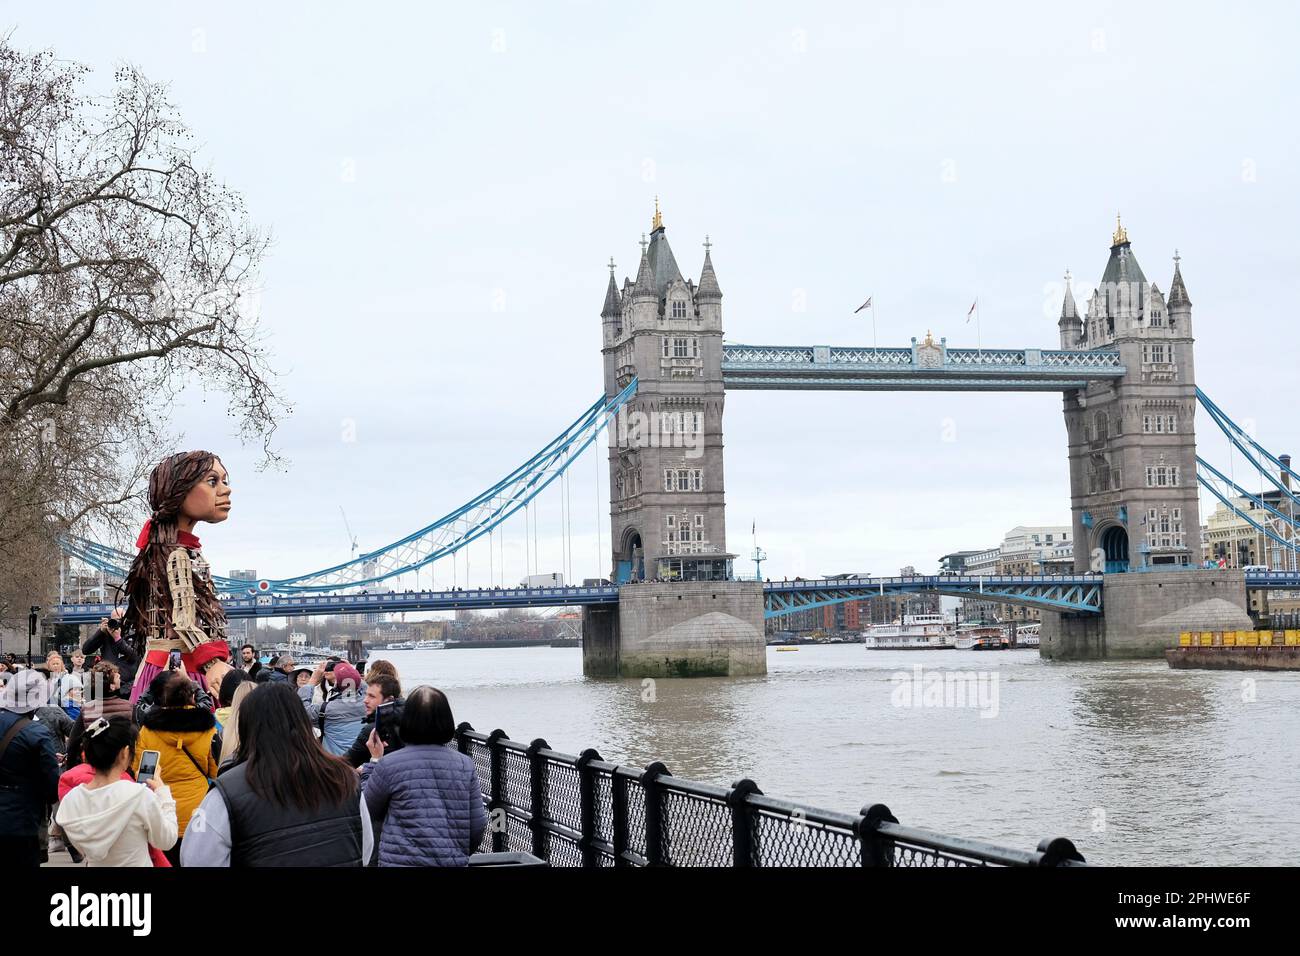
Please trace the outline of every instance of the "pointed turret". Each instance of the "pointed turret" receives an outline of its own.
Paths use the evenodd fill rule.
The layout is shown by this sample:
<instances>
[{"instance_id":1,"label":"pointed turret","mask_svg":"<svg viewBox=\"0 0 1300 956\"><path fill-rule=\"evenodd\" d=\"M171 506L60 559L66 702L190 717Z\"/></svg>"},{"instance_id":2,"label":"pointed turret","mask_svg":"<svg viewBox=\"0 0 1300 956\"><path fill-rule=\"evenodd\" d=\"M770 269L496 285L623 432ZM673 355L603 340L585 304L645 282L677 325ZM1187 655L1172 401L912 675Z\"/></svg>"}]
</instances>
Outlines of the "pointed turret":
<instances>
[{"instance_id":1,"label":"pointed turret","mask_svg":"<svg viewBox=\"0 0 1300 956\"><path fill-rule=\"evenodd\" d=\"M657 300L659 295L656 287L653 269L647 251L644 236L642 240L643 246L642 253L633 291L633 300Z\"/></svg>"},{"instance_id":2,"label":"pointed turret","mask_svg":"<svg viewBox=\"0 0 1300 956\"><path fill-rule=\"evenodd\" d=\"M722 295L711 260L710 248L711 244L706 235L705 246L705 258L696 295L697 300L721 301Z\"/></svg>"},{"instance_id":3,"label":"pointed turret","mask_svg":"<svg viewBox=\"0 0 1300 956\"><path fill-rule=\"evenodd\" d=\"M1064 350L1077 347L1082 336L1083 325L1072 290L1070 273L1067 269L1065 276L1065 289L1060 318L1058 324L1061 346Z\"/></svg>"},{"instance_id":4,"label":"pointed turret","mask_svg":"<svg viewBox=\"0 0 1300 956\"><path fill-rule=\"evenodd\" d=\"M602 318L615 318L621 314L622 308L619 289L615 277L614 266L611 258L609 281L601 314Z\"/></svg>"},{"instance_id":5,"label":"pointed turret","mask_svg":"<svg viewBox=\"0 0 1300 956\"><path fill-rule=\"evenodd\" d=\"M673 282L683 278L665 234L665 228L660 224L651 234L648 256L650 266L654 279L654 286L658 297L662 298L668 286Z\"/></svg>"},{"instance_id":6,"label":"pointed turret","mask_svg":"<svg viewBox=\"0 0 1300 956\"><path fill-rule=\"evenodd\" d=\"M1191 308L1192 304L1186 290L1180 269L1180 257L1175 251L1175 271L1171 286L1168 304L1171 310L1176 307Z\"/></svg>"}]
</instances>

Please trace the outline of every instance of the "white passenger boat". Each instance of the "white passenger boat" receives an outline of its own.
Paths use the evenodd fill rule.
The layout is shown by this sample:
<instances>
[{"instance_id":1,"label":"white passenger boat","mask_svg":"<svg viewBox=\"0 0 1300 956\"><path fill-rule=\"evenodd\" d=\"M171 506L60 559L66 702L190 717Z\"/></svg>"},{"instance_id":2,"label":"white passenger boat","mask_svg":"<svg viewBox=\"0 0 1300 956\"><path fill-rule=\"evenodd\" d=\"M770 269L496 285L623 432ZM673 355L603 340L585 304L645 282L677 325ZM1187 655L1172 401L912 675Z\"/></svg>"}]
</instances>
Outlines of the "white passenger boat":
<instances>
[{"instance_id":1,"label":"white passenger boat","mask_svg":"<svg viewBox=\"0 0 1300 956\"><path fill-rule=\"evenodd\" d=\"M961 626L956 632L955 647L963 650L976 649L980 650L989 649L996 649L1004 643L1004 632L1001 626L994 624L970 624Z\"/></svg>"},{"instance_id":2,"label":"white passenger boat","mask_svg":"<svg viewBox=\"0 0 1300 956\"><path fill-rule=\"evenodd\" d=\"M414 650L416 646L415 642L409 641L397 642L386 644L386 650Z\"/></svg>"},{"instance_id":3,"label":"white passenger boat","mask_svg":"<svg viewBox=\"0 0 1300 956\"><path fill-rule=\"evenodd\" d=\"M445 642L440 640L421 640L415 643L414 648L418 650L424 650L445 649Z\"/></svg>"},{"instance_id":4,"label":"white passenger boat","mask_svg":"<svg viewBox=\"0 0 1300 956\"><path fill-rule=\"evenodd\" d=\"M954 647L954 627L940 614L907 615L891 624L872 625L863 631L864 645L867 650L876 649L942 649Z\"/></svg>"}]
</instances>

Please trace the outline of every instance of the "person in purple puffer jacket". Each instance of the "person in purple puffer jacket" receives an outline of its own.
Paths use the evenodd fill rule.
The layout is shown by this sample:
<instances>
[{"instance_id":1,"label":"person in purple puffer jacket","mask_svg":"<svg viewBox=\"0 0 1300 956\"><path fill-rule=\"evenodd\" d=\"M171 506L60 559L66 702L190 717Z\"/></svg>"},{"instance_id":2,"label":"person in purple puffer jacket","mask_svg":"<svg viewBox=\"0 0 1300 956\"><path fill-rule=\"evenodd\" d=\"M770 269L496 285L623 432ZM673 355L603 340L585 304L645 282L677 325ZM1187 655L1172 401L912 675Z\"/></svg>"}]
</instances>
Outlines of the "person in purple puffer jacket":
<instances>
[{"instance_id":1,"label":"person in purple puffer jacket","mask_svg":"<svg viewBox=\"0 0 1300 956\"><path fill-rule=\"evenodd\" d=\"M420 686L407 697L398 726L403 746L389 754L374 731L368 741L372 762L363 766L365 801L375 825L383 824L377 853L379 866L465 866L487 828L487 814L472 759L445 746L454 736L455 723L446 696L434 687Z\"/></svg>"}]
</instances>

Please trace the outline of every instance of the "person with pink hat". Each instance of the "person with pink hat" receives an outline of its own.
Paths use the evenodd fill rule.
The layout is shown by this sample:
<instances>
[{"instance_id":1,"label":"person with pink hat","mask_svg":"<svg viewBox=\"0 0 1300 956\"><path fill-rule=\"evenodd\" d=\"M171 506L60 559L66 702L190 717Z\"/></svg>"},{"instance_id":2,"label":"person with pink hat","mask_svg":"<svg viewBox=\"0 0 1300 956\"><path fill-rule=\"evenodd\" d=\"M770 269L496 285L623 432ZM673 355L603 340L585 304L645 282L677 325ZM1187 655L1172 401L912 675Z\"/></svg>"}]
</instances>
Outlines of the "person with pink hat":
<instances>
[{"instance_id":1,"label":"person with pink hat","mask_svg":"<svg viewBox=\"0 0 1300 956\"><path fill-rule=\"evenodd\" d=\"M306 684L296 689L303 702L309 719L317 730L323 747L329 753L341 756L346 753L358 734L366 714L364 703L365 688L360 674L354 666L344 661L318 664ZM325 683L323 701L315 701L315 690Z\"/></svg>"}]
</instances>

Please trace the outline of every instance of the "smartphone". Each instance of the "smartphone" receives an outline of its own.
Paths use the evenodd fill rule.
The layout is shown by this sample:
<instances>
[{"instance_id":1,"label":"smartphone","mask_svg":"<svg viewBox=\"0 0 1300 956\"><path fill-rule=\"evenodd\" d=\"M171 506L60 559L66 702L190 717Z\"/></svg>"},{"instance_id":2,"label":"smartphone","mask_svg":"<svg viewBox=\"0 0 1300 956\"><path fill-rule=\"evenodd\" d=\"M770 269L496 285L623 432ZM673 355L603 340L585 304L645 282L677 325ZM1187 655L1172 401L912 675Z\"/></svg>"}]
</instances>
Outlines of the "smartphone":
<instances>
[{"instance_id":1,"label":"smartphone","mask_svg":"<svg viewBox=\"0 0 1300 956\"><path fill-rule=\"evenodd\" d=\"M136 779L138 783L145 784L156 775L158 763L160 758L160 752L156 750L145 750L142 754L138 773Z\"/></svg>"},{"instance_id":2,"label":"smartphone","mask_svg":"<svg viewBox=\"0 0 1300 956\"><path fill-rule=\"evenodd\" d=\"M391 701L380 705L375 710L375 731L379 739L385 744L388 751L400 749L402 745L399 728L402 706L401 702Z\"/></svg>"},{"instance_id":3,"label":"smartphone","mask_svg":"<svg viewBox=\"0 0 1300 956\"><path fill-rule=\"evenodd\" d=\"M169 655L169 660L168 669L173 671L181 669L182 663L182 652L178 650L172 650Z\"/></svg>"}]
</instances>

